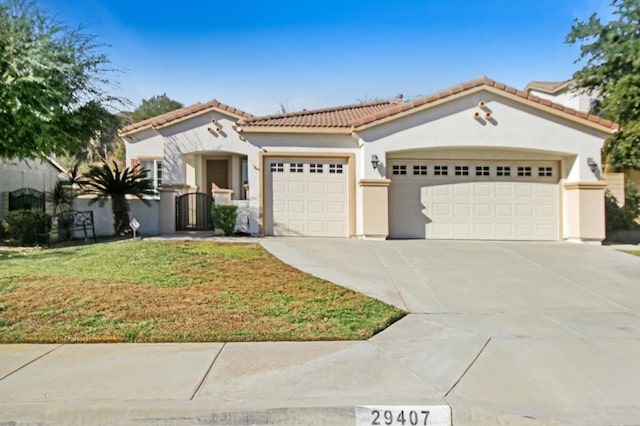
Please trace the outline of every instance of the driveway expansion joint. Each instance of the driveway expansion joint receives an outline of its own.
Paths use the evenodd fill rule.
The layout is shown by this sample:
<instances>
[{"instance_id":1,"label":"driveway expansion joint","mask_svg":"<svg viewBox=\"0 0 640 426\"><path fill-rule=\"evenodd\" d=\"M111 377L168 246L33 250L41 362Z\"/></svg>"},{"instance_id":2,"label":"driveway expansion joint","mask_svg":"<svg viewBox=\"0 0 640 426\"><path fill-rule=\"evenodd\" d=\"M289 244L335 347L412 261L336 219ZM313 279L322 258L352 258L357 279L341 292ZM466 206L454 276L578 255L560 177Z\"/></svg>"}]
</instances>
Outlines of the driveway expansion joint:
<instances>
[{"instance_id":1,"label":"driveway expansion joint","mask_svg":"<svg viewBox=\"0 0 640 426\"><path fill-rule=\"evenodd\" d=\"M193 400L204 384L214 365L219 356L222 352L226 346L227 343L225 342L215 355L207 370L198 385L193 393L189 399L189 400Z\"/></svg>"},{"instance_id":2,"label":"driveway expansion joint","mask_svg":"<svg viewBox=\"0 0 640 426\"><path fill-rule=\"evenodd\" d=\"M490 337L485 343L476 356L465 370L452 386L445 394L444 397L445 398L453 391L458 384L477 361L488 345L491 342L492 338Z\"/></svg>"},{"instance_id":3,"label":"driveway expansion joint","mask_svg":"<svg viewBox=\"0 0 640 426\"><path fill-rule=\"evenodd\" d=\"M0 381L1 381L21 370L41 359L65 345L66 344L59 344L59 345L44 353L38 356L30 361L10 372L4 376L0 377Z\"/></svg>"}]
</instances>

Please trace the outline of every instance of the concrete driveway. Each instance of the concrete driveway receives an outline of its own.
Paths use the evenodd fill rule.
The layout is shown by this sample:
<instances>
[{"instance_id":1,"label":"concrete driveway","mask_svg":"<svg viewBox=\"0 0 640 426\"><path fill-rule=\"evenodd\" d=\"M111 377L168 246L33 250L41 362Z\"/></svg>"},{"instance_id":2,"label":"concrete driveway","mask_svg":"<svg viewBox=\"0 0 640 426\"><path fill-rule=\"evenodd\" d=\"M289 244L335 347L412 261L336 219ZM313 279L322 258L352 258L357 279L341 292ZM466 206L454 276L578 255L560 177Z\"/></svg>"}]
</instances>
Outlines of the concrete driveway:
<instances>
[{"instance_id":1,"label":"concrete driveway","mask_svg":"<svg viewBox=\"0 0 640 426\"><path fill-rule=\"evenodd\" d=\"M568 424L583 425L640 424L640 258L616 251L608 247L554 243L426 241L419 240L379 241L286 238L264 240L263 245L282 260L310 273L385 301L412 313L370 341L435 389L453 409L453 425L504 424Z\"/></svg>"}]
</instances>

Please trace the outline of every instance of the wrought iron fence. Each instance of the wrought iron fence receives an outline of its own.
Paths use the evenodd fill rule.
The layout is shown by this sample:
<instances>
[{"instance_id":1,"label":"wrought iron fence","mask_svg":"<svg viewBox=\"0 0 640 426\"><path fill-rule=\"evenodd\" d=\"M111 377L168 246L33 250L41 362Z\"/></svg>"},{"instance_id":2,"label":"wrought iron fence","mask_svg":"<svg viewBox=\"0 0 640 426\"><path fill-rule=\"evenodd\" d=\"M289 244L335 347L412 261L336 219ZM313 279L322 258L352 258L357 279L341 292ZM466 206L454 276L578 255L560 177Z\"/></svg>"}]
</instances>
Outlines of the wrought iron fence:
<instances>
[{"instance_id":1,"label":"wrought iron fence","mask_svg":"<svg viewBox=\"0 0 640 426\"><path fill-rule=\"evenodd\" d=\"M211 210L213 203L213 199L210 194L202 193L187 193L176 198L176 231L183 231L208 230L213 230L211 214Z\"/></svg>"}]
</instances>

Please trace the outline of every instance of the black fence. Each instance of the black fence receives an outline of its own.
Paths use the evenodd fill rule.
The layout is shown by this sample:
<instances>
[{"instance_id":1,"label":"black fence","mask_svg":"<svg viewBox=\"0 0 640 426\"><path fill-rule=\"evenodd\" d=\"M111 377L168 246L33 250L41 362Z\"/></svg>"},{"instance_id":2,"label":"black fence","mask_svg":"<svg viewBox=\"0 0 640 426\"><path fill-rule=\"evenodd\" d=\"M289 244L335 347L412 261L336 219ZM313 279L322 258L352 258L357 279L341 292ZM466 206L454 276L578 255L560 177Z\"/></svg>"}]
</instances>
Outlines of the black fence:
<instances>
[{"instance_id":1,"label":"black fence","mask_svg":"<svg viewBox=\"0 0 640 426\"><path fill-rule=\"evenodd\" d=\"M23 188L10 192L9 193L9 211L22 210L45 211L45 193L32 188Z\"/></svg>"},{"instance_id":2,"label":"black fence","mask_svg":"<svg viewBox=\"0 0 640 426\"><path fill-rule=\"evenodd\" d=\"M209 230L213 229L211 214L211 210L213 203L213 199L210 194L202 193L187 193L176 198L176 231L186 231Z\"/></svg>"}]
</instances>

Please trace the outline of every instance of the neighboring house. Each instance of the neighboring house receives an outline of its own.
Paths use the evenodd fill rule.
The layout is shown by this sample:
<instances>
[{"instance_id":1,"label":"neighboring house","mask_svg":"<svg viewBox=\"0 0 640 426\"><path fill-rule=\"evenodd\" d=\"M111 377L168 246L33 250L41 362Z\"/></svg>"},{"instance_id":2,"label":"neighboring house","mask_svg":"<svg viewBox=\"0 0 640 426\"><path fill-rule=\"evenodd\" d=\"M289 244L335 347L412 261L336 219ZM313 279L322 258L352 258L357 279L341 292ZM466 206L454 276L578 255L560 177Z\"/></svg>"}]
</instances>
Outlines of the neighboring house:
<instances>
[{"instance_id":1,"label":"neighboring house","mask_svg":"<svg viewBox=\"0 0 640 426\"><path fill-rule=\"evenodd\" d=\"M598 97L595 93L590 94L583 90L576 90L574 79L565 81L559 82L533 81L528 83L524 90L530 94L559 104L579 111L589 113Z\"/></svg>"},{"instance_id":2,"label":"neighboring house","mask_svg":"<svg viewBox=\"0 0 640 426\"><path fill-rule=\"evenodd\" d=\"M33 189L39 192L44 193L50 192L60 178L66 175L66 170L54 159L50 157L44 159L30 159L26 160L14 159L0 159L0 218L4 217L9 210L9 193L21 189Z\"/></svg>"},{"instance_id":3,"label":"neighboring house","mask_svg":"<svg viewBox=\"0 0 640 426\"><path fill-rule=\"evenodd\" d=\"M161 229L173 233L179 209L175 197L188 192L210 192L211 184L232 190L234 200L246 199L248 231L253 234L381 238L409 238L529 240L601 242L604 238L604 184L597 178L602 142L617 129L616 123L563 106L483 77L438 93L406 102L394 100L261 117L256 117L214 101L189 107L126 127L120 132L127 146L127 162L162 161Z\"/></svg>"}]
</instances>

